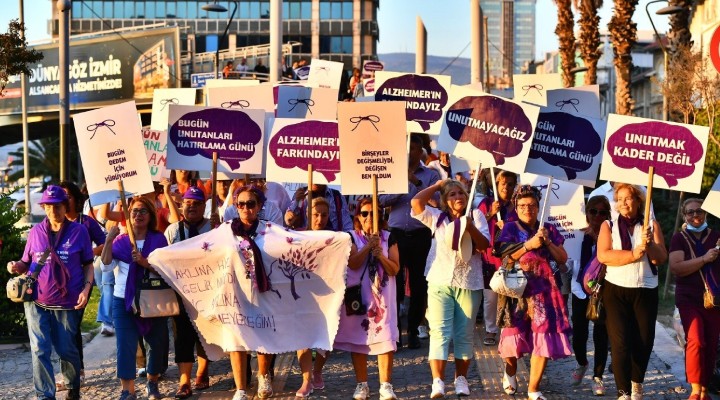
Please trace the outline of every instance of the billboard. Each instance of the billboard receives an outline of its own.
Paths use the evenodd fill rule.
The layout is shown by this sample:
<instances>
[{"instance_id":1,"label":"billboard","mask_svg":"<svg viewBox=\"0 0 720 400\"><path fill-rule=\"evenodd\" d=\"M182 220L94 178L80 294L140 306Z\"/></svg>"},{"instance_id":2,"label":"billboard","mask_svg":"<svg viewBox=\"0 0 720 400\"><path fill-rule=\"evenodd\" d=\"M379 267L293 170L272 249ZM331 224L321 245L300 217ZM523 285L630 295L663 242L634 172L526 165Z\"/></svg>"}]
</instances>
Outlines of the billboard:
<instances>
[{"instance_id":1,"label":"billboard","mask_svg":"<svg viewBox=\"0 0 720 400\"><path fill-rule=\"evenodd\" d=\"M138 103L152 103L153 89L180 87L180 67L179 28L163 28L161 29L124 33L120 36L113 34L87 39L71 40L68 58L69 69L68 73L70 109L94 108L124 101L134 100ZM58 60L59 56L58 43L50 43L33 47L44 54L44 59L37 63L29 66L34 75L28 79L27 94L28 112L57 111L59 102L59 71ZM21 112L21 93L19 76L12 76L0 100L0 116Z\"/></svg>"}]
</instances>

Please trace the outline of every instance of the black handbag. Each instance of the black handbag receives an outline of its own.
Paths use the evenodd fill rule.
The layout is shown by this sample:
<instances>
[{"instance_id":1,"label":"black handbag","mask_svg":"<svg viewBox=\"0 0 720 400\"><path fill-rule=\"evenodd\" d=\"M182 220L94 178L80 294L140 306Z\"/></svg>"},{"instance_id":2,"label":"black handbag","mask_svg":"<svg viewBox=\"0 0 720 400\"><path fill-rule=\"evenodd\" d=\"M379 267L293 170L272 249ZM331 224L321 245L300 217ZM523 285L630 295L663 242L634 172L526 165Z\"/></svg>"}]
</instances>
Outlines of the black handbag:
<instances>
[{"instance_id":1,"label":"black handbag","mask_svg":"<svg viewBox=\"0 0 720 400\"><path fill-rule=\"evenodd\" d=\"M367 269L368 265L366 264L359 280L360 283L356 285L346 287L344 295L344 300L346 315L350 316L353 315L365 315L367 312L367 307L364 305L362 297L362 280Z\"/></svg>"}]
</instances>

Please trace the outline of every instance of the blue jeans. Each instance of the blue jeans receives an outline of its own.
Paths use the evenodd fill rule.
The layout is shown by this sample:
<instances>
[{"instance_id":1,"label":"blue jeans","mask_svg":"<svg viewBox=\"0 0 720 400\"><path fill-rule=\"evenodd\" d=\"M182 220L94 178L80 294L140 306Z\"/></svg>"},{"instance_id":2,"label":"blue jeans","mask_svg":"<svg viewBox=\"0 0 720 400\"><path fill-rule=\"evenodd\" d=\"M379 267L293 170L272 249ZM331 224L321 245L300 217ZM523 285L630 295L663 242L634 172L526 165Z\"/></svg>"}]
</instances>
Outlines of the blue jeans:
<instances>
[{"instance_id":1,"label":"blue jeans","mask_svg":"<svg viewBox=\"0 0 720 400\"><path fill-rule=\"evenodd\" d=\"M98 306L97 318L96 322L104 323L113 326L112 310L113 290L114 290L115 278L113 271L103 272L100 267L94 266L94 279L97 286L100 291L100 298Z\"/></svg>"},{"instance_id":2,"label":"blue jeans","mask_svg":"<svg viewBox=\"0 0 720 400\"><path fill-rule=\"evenodd\" d=\"M131 380L136 379L135 357L140 335L138 328L135 322L135 316L125 310L125 300L117 297L112 297L112 313L114 321L117 350L117 378ZM150 332L143 337L147 353L146 372L151 375L159 374L165 371L168 361L169 343L168 318L163 316L158 318L150 318L151 324Z\"/></svg>"},{"instance_id":3,"label":"blue jeans","mask_svg":"<svg viewBox=\"0 0 720 400\"><path fill-rule=\"evenodd\" d=\"M55 399L56 388L51 358L53 347L61 359L61 368L68 390L79 392L80 386L80 358L75 339L76 334L81 320L82 310L49 310L38 306L32 302L25 302L24 305L32 355L33 382L37 399Z\"/></svg>"},{"instance_id":4,"label":"blue jeans","mask_svg":"<svg viewBox=\"0 0 720 400\"><path fill-rule=\"evenodd\" d=\"M447 360L449 355L449 346L451 338L453 342L453 351L456 359L469 360L473 358L473 333L476 317L480 304L480 296L481 290L475 290L463 289L450 286L428 284L428 307L427 318L431 332L429 348L429 360Z\"/></svg>"}]
</instances>

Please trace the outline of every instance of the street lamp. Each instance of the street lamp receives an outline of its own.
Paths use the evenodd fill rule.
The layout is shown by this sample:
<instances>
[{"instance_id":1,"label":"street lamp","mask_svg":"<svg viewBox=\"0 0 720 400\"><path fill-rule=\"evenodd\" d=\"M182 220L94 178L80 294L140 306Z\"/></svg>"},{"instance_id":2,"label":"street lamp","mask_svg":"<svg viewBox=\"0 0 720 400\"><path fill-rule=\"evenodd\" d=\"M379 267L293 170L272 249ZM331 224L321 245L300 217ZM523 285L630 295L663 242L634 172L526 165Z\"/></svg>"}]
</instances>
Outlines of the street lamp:
<instances>
[{"instance_id":1,"label":"street lamp","mask_svg":"<svg viewBox=\"0 0 720 400\"><path fill-rule=\"evenodd\" d=\"M239 0L231 0L234 6L233 11L222 36L219 39L216 51L215 62L215 68L214 70L215 76L217 79L219 68L219 59L220 43L227 37L229 29L233 20L235 14L237 10ZM201 7L201 9L210 12L228 12L227 8L215 2L212 3L209 3Z\"/></svg>"},{"instance_id":2,"label":"street lamp","mask_svg":"<svg viewBox=\"0 0 720 400\"><path fill-rule=\"evenodd\" d=\"M660 2L668 2L668 0L654 0L646 3L646 13L650 22L656 37L656 39L663 53L664 59L664 74L667 75L668 65L668 53L667 49L663 43L649 11L649 5ZM666 6L656 11L655 14L660 15L672 15L683 11L683 8L676 6ZM668 110L667 97L663 94L662 117L664 121L668 121Z\"/></svg>"}]
</instances>

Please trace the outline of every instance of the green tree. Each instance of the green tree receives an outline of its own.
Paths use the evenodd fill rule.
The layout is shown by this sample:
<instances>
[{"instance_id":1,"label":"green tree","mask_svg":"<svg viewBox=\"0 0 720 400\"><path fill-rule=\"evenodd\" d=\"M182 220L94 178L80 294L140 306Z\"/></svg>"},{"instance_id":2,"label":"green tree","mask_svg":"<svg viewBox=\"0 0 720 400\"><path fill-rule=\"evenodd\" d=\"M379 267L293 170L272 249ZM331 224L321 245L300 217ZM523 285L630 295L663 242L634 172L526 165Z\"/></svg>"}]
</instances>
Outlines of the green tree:
<instances>
[{"instance_id":1,"label":"green tree","mask_svg":"<svg viewBox=\"0 0 720 400\"><path fill-rule=\"evenodd\" d=\"M631 20L639 0L614 0L614 12L612 17L608 26L611 37L614 55L614 62L616 81L616 113L622 115L631 115L635 104L631 91L631 73L633 66L631 51L636 42L637 34L637 24Z\"/></svg>"},{"instance_id":2,"label":"green tree","mask_svg":"<svg viewBox=\"0 0 720 400\"><path fill-rule=\"evenodd\" d=\"M28 151L29 163L31 167L31 177L41 177L50 176L53 181L59 181L60 160L59 159L59 138L42 138L37 140L31 141L29 143ZM23 159L24 155L21 147L17 150L9 153L14 158L10 165L11 166L20 168L8 176L9 181L16 181L24 177L24 170L22 169L24 165Z\"/></svg>"},{"instance_id":3,"label":"green tree","mask_svg":"<svg viewBox=\"0 0 720 400\"><path fill-rule=\"evenodd\" d=\"M42 53L33 49L28 49L27 42L24 37L25 26L16 19L10 21L8 31L0 35L0 97L10 77L23 73L31 77L32 71L27 65L40 61L44 57Z\"/></svg>"},{"instance_id":4,"label":"green tree","mask_svg":"<svg viewBox=\"0 0 720 400\"><path fill-rule=\"evenodd\" d=\"M6 282L11 276L4 266L10 261L15 261L20 259L25 245L22 235L27 228L19 228L14 225L23 217L23 210L13 210L12 208L14 201L6 194L0 194L0 266L0 282ZM17 338L27 336L27 330L25 320L24 311L22 303L14 303L7 299L5 291L0 291L0 339Z\"/></svg>"}]
</instances>

